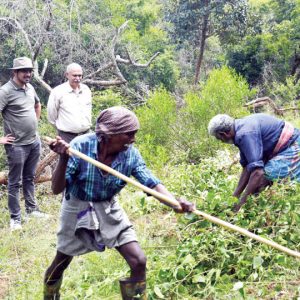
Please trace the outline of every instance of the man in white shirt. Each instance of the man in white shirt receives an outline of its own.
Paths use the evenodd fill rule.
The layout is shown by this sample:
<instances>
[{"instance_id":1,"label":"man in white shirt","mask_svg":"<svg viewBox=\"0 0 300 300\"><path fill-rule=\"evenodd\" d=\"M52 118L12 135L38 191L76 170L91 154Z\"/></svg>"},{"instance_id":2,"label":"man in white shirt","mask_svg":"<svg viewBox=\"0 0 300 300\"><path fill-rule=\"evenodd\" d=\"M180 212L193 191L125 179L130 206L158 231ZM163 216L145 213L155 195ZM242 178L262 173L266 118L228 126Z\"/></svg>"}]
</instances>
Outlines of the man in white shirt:
<instances>
[{"instance_id":1,"label":"man in white shirt","mask_svg":"<svg viewBox=\"0 0 300 300\"><path fill-rule=\"evenodd\" d=\"M58 135L62 137L65 141L69 142L77 136L89 132L91 125L91 117L92 101L91 92L88 86L82 83L81 83L83 71L80 65L76 63L68 64L66 71L66 77L68 81L54 88L50 94L47 106L48 120L57 130Z\"/></svg>"}]
</instances>

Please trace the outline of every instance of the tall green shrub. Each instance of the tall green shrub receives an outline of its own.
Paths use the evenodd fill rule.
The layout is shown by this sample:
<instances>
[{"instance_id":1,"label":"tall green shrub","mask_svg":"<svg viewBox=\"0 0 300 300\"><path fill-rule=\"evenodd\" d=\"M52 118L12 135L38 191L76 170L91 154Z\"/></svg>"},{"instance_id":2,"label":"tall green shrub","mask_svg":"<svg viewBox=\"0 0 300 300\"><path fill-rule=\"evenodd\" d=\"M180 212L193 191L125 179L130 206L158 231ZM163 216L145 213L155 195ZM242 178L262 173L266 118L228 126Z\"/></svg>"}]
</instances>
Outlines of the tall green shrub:
<instances>
[{"instance_id":1,"label":"tall green shrub","mask_svg":"<svg viewBox=\"0 0 300 300\"><path fill-rule=\"evenodd\" d=\"M163 89L159 89L154 92L147 101L146 104L140 107L135 111L139 119L141 127L137 137L137 143L142 154L146 161L158 166L163 165L169 158L169 152L172 148L170 143L172 139L169 138L175 134L173 130L176 119L176 105L175 101L167 91Z\"/></svg>"},{"instance_id":2,"label":"tall green shrub","mask_svg":"<svg viewBox=\"0 0 300 300\"><path fill-rule=\"evenodd\" d=\"M215 139L209 138L207 131L207 126L211 118L216 114L225 113L235 117L239 117L246 114L246 110L243 108L243 104L253 96L255 92L254 90L251 91L245 79L239 76L226 66L216 70L212 71L208 79L199 92L191 91L185 95L185 107L180 110L180 120L177 127L178 136L180 148L188 154L188 158L193 161L197 161L202 157L206 156L216 145Z\"/></svg>"},{"instance_id":3,"label":"tall green shrub","mask_svg":"<svg viewBox=\"0 0 300 300\"><path fill-rule=\"evenodd\" d=\"M93 94L92 115L92 126L94 126L97 118L99 114L99 112L110 107L115 106L123 105L123 99L119 92L109 89L101 91L94 91Z\"/></svg>"}]
</instances>

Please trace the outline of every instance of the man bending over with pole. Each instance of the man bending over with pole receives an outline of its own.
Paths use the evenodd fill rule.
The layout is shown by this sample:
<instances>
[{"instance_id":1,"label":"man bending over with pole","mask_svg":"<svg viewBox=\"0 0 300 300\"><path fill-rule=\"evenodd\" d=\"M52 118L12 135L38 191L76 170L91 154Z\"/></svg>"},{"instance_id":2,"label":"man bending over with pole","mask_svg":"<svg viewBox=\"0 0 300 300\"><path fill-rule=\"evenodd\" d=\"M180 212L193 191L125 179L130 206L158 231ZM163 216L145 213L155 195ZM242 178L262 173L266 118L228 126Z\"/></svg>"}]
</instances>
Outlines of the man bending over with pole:
<instances>
[{"instance_id":1,"label":"man bending over with pole","mask_svg":"<svg viewBox=\"0 0 300 300\"><path fill-rule=\"evenodd\" d=\"M131 270L130 277L120 280L122 299L146 299L146 258L138 243L134 230L125 213L118 203L115 197L126 184L123 180L101 170L81 159L67 154L69 145L58 136L50 145L51 149L61 155L52 179L52 189L55 195L65 191L61 211L60 228L58 232L57 253L45 275L44 300L59 299L59 291L62 281L63 272L68 266L74 256L84 254L91 251L104 251L105 247L114 248L124 257ZM139 122L134 113L123 107L112 107L101 112L97 119L95 132L76 137L70 144L71 147L127 176L133 176L142 184L158 192L175 199L161 183L146 167L144 161L136 148L132 145L135 141L135 135L139 128ZM191 212L195 209L193 204L183 199L178 199L182 212Z\"/></svg>"}]
</instances>

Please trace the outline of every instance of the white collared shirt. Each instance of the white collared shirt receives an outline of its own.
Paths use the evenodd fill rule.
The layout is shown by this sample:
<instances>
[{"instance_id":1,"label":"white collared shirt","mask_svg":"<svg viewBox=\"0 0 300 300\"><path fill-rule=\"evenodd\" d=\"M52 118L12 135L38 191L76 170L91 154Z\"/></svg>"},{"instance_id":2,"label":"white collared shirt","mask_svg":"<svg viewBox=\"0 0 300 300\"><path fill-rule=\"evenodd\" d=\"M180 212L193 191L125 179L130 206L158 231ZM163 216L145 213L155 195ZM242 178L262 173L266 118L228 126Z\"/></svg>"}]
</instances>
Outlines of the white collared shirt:
<instances>
[{"instance_id":1,"label":"white collared shirt","mask_svg":"<svg viewBox=\"0 0 300 300\"><path fill-rule=\"evenodd\" d=\"M48 100L47 107L48 121L58 129L62 131L76 133L81 133L87 131L91 126L91 122L92 100L91 92L88 86L84 84L80 83L80 89L76 91L70 86L69 82L66 82L54 88L51 92Z\"/></svg>"}]
</instances>

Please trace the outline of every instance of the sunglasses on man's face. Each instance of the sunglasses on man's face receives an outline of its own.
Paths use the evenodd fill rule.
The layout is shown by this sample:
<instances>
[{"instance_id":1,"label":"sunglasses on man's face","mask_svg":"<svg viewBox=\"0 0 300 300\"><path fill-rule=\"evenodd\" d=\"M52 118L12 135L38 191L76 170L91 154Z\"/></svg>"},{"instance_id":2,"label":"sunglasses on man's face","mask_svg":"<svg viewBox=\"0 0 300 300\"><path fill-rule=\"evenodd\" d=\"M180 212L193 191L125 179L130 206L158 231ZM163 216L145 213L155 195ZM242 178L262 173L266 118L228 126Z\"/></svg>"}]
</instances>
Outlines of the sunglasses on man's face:
<instances>
[{"instance_id":1,"label":"sunglasses on man's face","mask_svg":"<svg viewBox=\"0 0 300 300\"><path fill-rule=\"evenodd\" d=\"M26 73L32 73L33 71L33 69L20 69L19 72Z\"/></svg>"}]
</instances>

